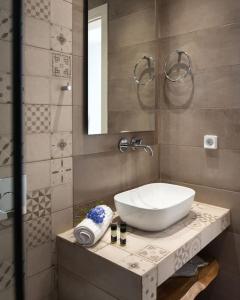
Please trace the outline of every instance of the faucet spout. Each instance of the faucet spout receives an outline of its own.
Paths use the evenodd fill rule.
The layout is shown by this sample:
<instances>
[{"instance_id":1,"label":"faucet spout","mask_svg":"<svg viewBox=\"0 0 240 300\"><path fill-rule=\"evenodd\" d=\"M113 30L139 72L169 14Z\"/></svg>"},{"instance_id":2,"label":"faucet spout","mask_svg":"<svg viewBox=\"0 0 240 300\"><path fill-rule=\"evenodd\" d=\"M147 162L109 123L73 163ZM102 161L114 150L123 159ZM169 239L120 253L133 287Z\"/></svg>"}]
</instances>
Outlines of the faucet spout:
<instances>
[{"instance_id":1,"label":"faucet spout","mask_svg":"<svg viewBox=\"0 0 240 300\"><path fill-rule=\"evenodd\" d=\"M142 144L142 139L137 138L133 138L131 141L131 144L132 150L136 150L138 148L143 148L145 152L151 154L149 155L153 156L153 151L152 147L148 145Z\"/></svg>"},{"instance_id":2,"label":"faucet spout","mask_svg":"<svg viewBox=\"0 0 240 300\"><path fill-rule=\"evenodd\" d=\"M148 145L146 145L145 149L144 147L145 152L149 153L152 157L154 153L152 147Z\"/></svg>"},{"instance_id":3,"label":"faucet spout","mask_svg":"<svg viewBox=\"0 0 240 300\"><path fill-rule=\"evenodd\" d=\"M123 138L119 141L118 148L120 151L121 152L126 152L129 150L127 149L132 149L134 151L138 149L139 148L143 148L145 152L150 154L152 157L154 153L152 147L149 145L143 144L142 142L144 141L140 138L132 138L130 142L127 138Z\"/></svg>"},{"instance_id":4,"label":"faucet spout","mask_svg":"<svg viewBox=\"0 0 240 300\"><path fill-rule=\"evenodd\" d=\"M137 144L133 144L132 147L133 150L136 150L138 148L143 148L146 153L149 153L152 157L153 155L153 150L151 146L142 144L138 145Z\"/></svg>"}]
</instances>

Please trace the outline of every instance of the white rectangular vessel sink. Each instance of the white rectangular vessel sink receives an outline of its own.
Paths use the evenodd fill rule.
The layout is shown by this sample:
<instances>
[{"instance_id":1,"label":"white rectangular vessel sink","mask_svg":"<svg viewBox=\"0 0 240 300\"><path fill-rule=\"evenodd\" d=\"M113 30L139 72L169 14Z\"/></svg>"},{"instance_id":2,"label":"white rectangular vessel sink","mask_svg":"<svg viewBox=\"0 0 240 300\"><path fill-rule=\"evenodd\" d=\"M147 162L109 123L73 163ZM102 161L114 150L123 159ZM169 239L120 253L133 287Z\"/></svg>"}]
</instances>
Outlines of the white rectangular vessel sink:
<instances>
[{"instance_id":1,"label":"white rectangular vessel sink","mask_svg":"<svg viewBox=\"0 0 240 300\"><path fill-rule=\"evenodd\" d=\"M163 230L185 217L190 211L195 195L195 191L189 188L181 186L163 183L152 183L154 184L149 184L127 191L121 193L114 196L114 199L117 211L121 219L129 225L142 230L149 231L158 231Z\"/></svg>"}]
</instances>

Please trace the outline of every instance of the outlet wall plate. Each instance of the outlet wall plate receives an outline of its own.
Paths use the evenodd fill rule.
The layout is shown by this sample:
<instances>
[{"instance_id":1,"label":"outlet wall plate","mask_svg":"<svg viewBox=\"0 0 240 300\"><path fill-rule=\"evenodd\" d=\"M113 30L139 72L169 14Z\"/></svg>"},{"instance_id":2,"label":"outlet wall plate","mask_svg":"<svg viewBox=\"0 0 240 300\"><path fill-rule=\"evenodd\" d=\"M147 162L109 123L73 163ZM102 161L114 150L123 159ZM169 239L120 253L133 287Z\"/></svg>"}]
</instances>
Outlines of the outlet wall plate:
<instances>
[{"instance_id":1,"label":"outlet wall plate","mask_svg":"<svg viewBox=\"0 0 240 300\"><path fill-rule=\"evenodd\" d=\"M218 136L214 135L205 135L204 138L204 148L207 149L215 150L218 149Z\"/></svg>"}]
</instances>

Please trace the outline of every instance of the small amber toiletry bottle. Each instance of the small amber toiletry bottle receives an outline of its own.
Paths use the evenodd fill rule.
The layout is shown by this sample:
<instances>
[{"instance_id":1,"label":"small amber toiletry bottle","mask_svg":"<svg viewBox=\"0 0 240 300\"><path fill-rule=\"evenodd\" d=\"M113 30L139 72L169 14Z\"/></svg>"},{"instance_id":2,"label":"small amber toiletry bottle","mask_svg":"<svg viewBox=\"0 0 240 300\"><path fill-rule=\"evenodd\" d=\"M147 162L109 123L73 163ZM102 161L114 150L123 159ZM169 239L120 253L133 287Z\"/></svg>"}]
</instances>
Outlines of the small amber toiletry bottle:
<instances>
[{"instance_id":1,"label":"small amber toiletry bottle","mask_svg":"<svg viewBox=\"0 0 240 300\"><path fill-rule=\"evenodd\" d=\"M126 244L126 231L127 227L126 223L121 223L120 226L120 244L121 246L125 246Z\"/></svg>"},{"instance_id":2,"label":"small amber toiletry bottle","mask_svg":"<svg viewBox=\"0 0 240 300\"><path fill-rule=\"evenodd\" d=\"M113 244L117 242L117 225L116 223L112 223L111 226L111 243Z\"/></svg>"}]
</instances>

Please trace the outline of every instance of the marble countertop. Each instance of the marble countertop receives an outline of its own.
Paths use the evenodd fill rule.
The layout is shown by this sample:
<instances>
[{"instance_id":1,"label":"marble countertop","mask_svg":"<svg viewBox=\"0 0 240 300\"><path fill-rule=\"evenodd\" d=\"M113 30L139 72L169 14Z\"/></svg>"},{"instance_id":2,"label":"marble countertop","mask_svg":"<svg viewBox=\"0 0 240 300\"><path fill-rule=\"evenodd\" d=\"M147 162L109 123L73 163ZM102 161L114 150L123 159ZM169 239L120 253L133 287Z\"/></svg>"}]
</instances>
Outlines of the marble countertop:
<instances>
[{"instance_id":1,"label":"marble countertop","mask_svg":"<svg viewBox=\"0 0 240 300\"><path fill-rule=\"evenodd\" d=\"M156 288L160 285L206 246L230 225L230 211L227 209L197 202L194 202L191 210L188 216L166 230L159 232L145 232L132 228L128 228L127 239L127 246L120 246L119 243L115 244L111 244L110 233L110 228L100 241L94 247L86 249L96 255L104 258L141 277L142 279L142 299L146 300L150 299L152 300L156 299ZM73 229L59 235L59 238L74 244L77 244L73 234Z\"/></svg>"}]
</instances>

